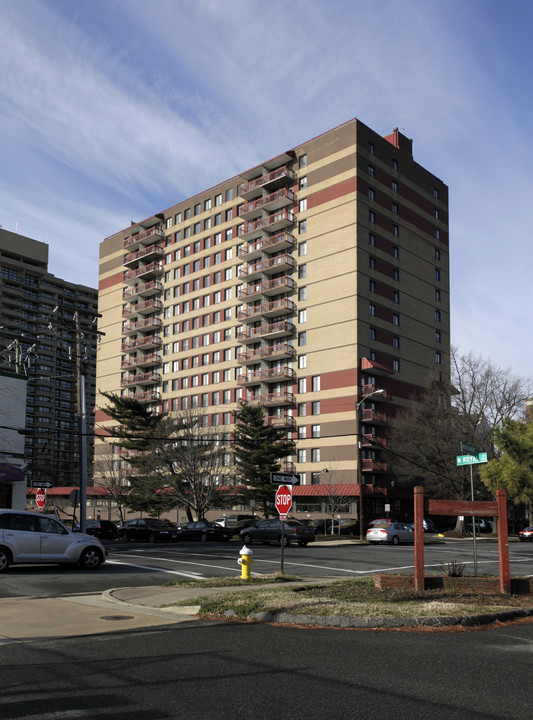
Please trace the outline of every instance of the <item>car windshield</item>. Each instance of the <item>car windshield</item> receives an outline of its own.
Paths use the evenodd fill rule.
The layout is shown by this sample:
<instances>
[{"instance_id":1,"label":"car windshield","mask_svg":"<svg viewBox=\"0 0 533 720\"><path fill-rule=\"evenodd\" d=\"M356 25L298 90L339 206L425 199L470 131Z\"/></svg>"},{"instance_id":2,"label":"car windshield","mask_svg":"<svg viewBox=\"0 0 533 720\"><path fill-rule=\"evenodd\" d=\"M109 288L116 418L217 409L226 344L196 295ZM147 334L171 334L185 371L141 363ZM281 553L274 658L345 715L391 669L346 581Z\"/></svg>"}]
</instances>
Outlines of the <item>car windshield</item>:
<instances>
[{"instance_id":1,"label":"car windshield","mask_svg":"<svg viewBox=\"0 0 533 720\"><path fill-rule=\"evenodd\" d=\"M164 520L160 519L150 519L147 524L153 527L166 527L170 524L169 521Z\"/></svg>"},{"instance_id":2,"label":"car windshield","mask_svg":"<svg viewBox=\"0 0 533 720\"><path fill-rule=\"evenodd\" d=\"M381 523L370 529L382 530L385 530L391 527L392 523Z\"/></svg>"}]
</instances>

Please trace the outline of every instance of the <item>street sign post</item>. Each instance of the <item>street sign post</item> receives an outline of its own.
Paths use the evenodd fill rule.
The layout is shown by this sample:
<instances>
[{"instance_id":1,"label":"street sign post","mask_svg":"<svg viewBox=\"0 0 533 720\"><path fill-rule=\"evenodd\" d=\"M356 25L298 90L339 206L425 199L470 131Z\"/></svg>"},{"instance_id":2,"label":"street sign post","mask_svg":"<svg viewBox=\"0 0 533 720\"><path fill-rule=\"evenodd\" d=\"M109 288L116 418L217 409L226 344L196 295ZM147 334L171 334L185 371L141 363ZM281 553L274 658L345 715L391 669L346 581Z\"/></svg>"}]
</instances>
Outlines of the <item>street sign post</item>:
<instances>
[{"instance_id":1,"label":"street sign post","mask_svg":"<svg viewBox=\"0 0 533 720\"><path fill-rule=\"evenodd\" d=\"M457 466L470 466L470 478L472 502L474 502L474 494L473 473L472 466L476 464L488 463L488 457L486 452L477 453L477 448L461 442L461 451L472 453L466 455L456 456L456 462ZM472 517L473 550L474 552L474 575L477 576L477 549L476 540L475 517Z\"/></svg>"},{"instance_id":2,"label":"street sign post","mask_svg":"<svg viewBox=\"0 0 533 720\"><path fill-rule=\"evenodd\" d=\"M36 501L36 504L39 510L43 509L46 503L46 489L42 488L39 488L36 493L35 497Z\"/></svg>"},{"instance_id":3,"label":"street sign post","mask_svg":"<svg viewBox=\"0 0 533 720\"><path fill-rule=\"evenodd\" d=\"M282 520L285 520L292 506L292 486L281 485L276 492L275 500L275 504L278 511Z\"/></svg>"},{"instance_id":4,"label":"street sign post","mask_svg":"<svg viewBox=\"0 0 533 720\"><path fill-rule=\"evenodd\" d=\"M477 455L478 451L478 448L465 442L461 442L461 450L463 453L473 455Z\"/></svg>"},{"instance_id":5,"label":"street sign post","mask_svg":"<svg viewBox=\"0 0 533 720\"><path fill-rule=\"evenodd\" d=\"M277 473L271 472L270 475L270 484L287 485L300 485L300 477L292 473L288 473L278 472Z\"/></svg>"},{"instance_id":6,"label":"street sign post","mask_svg":"<svg viewBox=\"0 0 533 720\"><path fill-rule=\"evenodd\" d=\"M31 487L34 488L38 488L49 489L54 487L54 483L52 481L32 480L31 483Z\"/></svg>"}]
</instances>

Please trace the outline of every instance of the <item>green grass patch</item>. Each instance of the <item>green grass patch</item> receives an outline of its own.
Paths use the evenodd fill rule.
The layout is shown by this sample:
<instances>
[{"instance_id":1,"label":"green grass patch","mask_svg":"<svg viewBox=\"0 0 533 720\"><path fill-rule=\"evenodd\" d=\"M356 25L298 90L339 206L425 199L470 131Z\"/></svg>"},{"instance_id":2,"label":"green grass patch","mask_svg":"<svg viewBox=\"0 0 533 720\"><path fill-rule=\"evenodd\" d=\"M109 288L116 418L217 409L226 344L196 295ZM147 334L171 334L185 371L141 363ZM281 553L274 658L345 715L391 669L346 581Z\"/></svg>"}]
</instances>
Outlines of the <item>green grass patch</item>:
<instances>
[{"instance_id":1,"label":"green grass patch","mask_svg":"<svg viewBox=\"0 0 533 720\"><path fill-rule=\"evenodd\" d=\"M256 585L260 585L278 583L288 583L301 581L301 578L291 575L283 573L275 573L270 575L252 576L249 580L245 580L240 577L227 577L196 579L188 579L173 581L164 584L163 587L187 587L208 588Z\"/></svg>"}]
</instances>

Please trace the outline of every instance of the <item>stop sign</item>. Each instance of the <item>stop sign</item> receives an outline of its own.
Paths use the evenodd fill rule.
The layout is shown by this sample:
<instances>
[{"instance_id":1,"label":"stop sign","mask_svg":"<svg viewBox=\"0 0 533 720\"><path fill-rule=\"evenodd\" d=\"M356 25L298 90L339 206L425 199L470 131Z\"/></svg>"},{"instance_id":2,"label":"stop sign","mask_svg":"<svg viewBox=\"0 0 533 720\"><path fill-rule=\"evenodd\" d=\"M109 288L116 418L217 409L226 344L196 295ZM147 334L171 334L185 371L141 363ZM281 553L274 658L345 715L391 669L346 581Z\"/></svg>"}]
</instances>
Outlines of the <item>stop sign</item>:
<instances>
[{"instance_id":1,"label":"stop sign","mask_svg":"<svg viewBox=\"0 0 533 720\"><path fill-rule=\"evenodd\" d=\"M37 507L41 510L44 508L46 501L46 490L41 488L39 488L36 493L36 497L35 495Z\"/></svg>"},{"instance_id":2,"label":"stop sign","mask_svg":"<svg viewBox=\"0 0 533 720\"><path fill-rule=\"evenodd\" d=\"M279 513L282 518L287 515L291 508L292 504L292 486L281 485L276 492L275 501L276 507Z\"/></svg>"}]
</instances>

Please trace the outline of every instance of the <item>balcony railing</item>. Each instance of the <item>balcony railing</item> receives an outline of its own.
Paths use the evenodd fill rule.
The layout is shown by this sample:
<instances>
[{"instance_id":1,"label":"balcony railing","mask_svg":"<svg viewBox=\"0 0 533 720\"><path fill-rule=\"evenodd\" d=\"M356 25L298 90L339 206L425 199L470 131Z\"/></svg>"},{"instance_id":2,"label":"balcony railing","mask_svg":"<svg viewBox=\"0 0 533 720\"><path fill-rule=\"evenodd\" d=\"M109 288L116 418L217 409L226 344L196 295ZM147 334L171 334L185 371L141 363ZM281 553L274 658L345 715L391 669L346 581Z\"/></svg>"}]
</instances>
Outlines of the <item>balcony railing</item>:
<instances>
[{"instance_id":1,"label":"balcony railing","mask_svg":"<svg viewBox=\"0 0 533 720\"><path fill-rule=\"evenodd\" d=\"M123 245L124 249L128 248L138 243L144 243L155 240L164 238L164 233L162 229L154 227L129 237L125 239Z\"/></svg>"},{"instance_id":2,"label":"balcony railing","mask_svg":"<svg viewBox=\"0 0 533 720\"><path fill-rule=\"evenodd\" d=\"M140 302L129 304L123 308L122 313L123 317L137 314L141 314L154 311L155 310L160 310L163 308L163 304L160 300L156 298L152 298L152 299Z\"/></svg>"},{"instance_id":3,"label":"balcony railing","mask_svg":"<svg viewBox=\"0 0 533 720\"><path fill-rule=\"evenodd\" d=\"M296 267L296 262L292 256L285 254L274 257L266 259L256 263L240 269L238 275L239 278L244 278L263 273L276 272Z\"/></svg>"},{"instance_id":4,"label":"balcony railing","mask_svg":"<svg viewBox=\"0 0 533 720\"><path fill-rule=\"evenodd\" d=\"M293 394L289 392L279 392L275 393L261 394L252 396L248 396L243 400L243 404L250 406L255 406L259 405L270 406L289 405L294 404L295 398Z\"/></svg>"},{"instance_id":5,"label":"balcony railing","mask_svg":"<svg viewBox=\"0 0 533 720\"><path fill-rule=\"evenodd\" d=\"M381 389L377 385L373 384L366 384L361 386L361 398L366 395L369 395L374 393L376 394L372 395L373 400L377 400L379 398L383 399L387 396L387 392L384 390L378 394L375 390Z\"/></svg>"},{"instance_id":6,"label":"balcony railing","mask_svg":"<svg viewBox=\"0 0 533 720\"><path fill-rule=\"evenodd\" d=\"M271 236L262 238L252 243L248 243L242 246L237 254L239 258L258 256L263 252L276 251L288 248L294 248L296 245L296 239L290 232L282 232Z\"/></svg>"},{"instance_id":7,"label":"balcony railing","mask_svg":"<svg viewBox=\"0 0 533 720\"><path fill-rule=\"evenodd\" d=\"M294 417L287 414L280 415L268 416L265 419L265 424L270 426L277 427L295 427L296 423Z\"/></svg>"},{"instance_id":8,"label":"balcony railing","mask_svg":"<svg viewBox=\"0 0 533 720\"><path fill-rule=\"evenodd\" d=\"M279 230L295 223L295 217L291 211L287 210L282 210L262 218L260 218L252 222L244 223L239 232L239 236L242 237L253 234L259 234L262 230L271 231Z\"/></svg>"},{"instance_id":9,"label":"balcony railing","mask_svg":"<svg viewBox=\"0 0 533 720\"><path fill-rule=\"evenodd\" d=\"M144 347L145 348L152 346L156 347L161 345L162 341L160 337L152 334L133 339L123 340L121 346L122 352L127 352L131 350L136 350Z\"/></svg>"},{"instance_id":10,"label":"balcony railing","mask_svg":"<svg viewBox=\"0 0 533 720\"><path fill-rule=\"evenodd\" d=\"M392 360L387 362L380 362L364 357L361 360L361 370L366 371L392 373L394 372L393 367Z\"/></svg>"},{"instance_id":11,"label":"balcony railing","mask_svg":"<svg viewBox=\"0 0 533 720\"><path fill-rule=\"evenodd\" d=\"M238 354L237 359L239 363L248 363L263 359L286 358L292 358L296 357L297 352L295 348L287 343L280 343L270 347L253 349L243 353Z\"/></svg>"},{"instance_id":12,"label":"balcony railing","mask_svg":"<svg viewBox=\"0 0 533 720\"><path fill-rule=\"evenodd\" d=\"M361 418L363 423L376 422L387 422L387 417L386 413L377 411L372 409L363 409Z\"/></svg>"},{"instance_id":13,"label":"balcony railing","mask_svg":"<svg viewBox=\"0 0 533 720\"><path fill-rule=\"evenodd\" d=\"M121 365L121 369L125 369L144 366L161 364L162 358L160 354L156 353L145 353L135 357L129 358L122 360Z\"/></svg>"},{"instance_id":14,"label":"balcony railing","mask_svg":"<svg viewBox=\"0 0 533 720\"><path fill-rule=\"evenodd\" d=\"M237 383L240 385L250 385L262 382L273 382L286 381L295 379L296 375L294 370L288 367L281 367L277 368L272 368L245 373L237 376Z\"/></svg>"},{"instance_id":15,"label":"balcony railing","mask_svg":"<svg viewBox=\"0 0 533 720\"><path fill-rule=\"evenodd\" d=\"M151 328L158 328L162 327L162 319L149 317L142 320L136 321L138 322L123 323L122 332L124 334L128 334L134 332L142 331Z\"/></svg>"},{"instance_id":16,"label":"balcony railing","mask_svg":"<svg viewBox=\"0 0 533 720\"><path fill-rule=\"evenodd\" d=\"M255 295L268 294L274 294L280 292L294 290L296 286L295 280L287 276L283 276L278 278L241 289L238 294L238 298L249 298Z\"/></svg>"},{"instance_id":17,"label":"balcony railing","mask_svg":"<svg viewBox=\"0 0 533 720\"><path fill-rule=\"evenodd\" d=\"M163 271L163 266L161 262L154 262L149 264L141 266L141 267L124 271L123 276L123 281L126 282L133 280L139 277L153 275L161 274Z\"/></svg>"},{"instance_id":18,"label":"balcony railing","mask_svg":"<svg viewBox=\"0 0 533 720\"><path fill-rule=\"evenodd\" d=\"M247 328L246 330L237 332L237 341L244 342L267 336L280 336L284 334L289 334L295 332L295 326L289 321L281 321L267 325L263 325L253 328Z\"/></svg>"},{"instance_id":19,"label":"balcony railing","mask_svg":"<svg viewBox=\"0 0 533 720\"><path fill-rule=\"evenodd\" d=\"M259 316L264 316L282 314L286 312L294 312L295 308L294 302L288 299L282 299L254 306L249 306L239 311L237 314L238 320L243 320L255 318Z\"/></svg>"},{"instance_id":20,"label":"balcony railing","mask_svg":"<svg viewBox=\"0 0 533 720\"><path fill-rule=\"evenodd\" d=\"M156 401L161 399L161 393L156 390L147 390L147 391L136 393L128 393L127 397L136 400L140 402L151 402Z\"/></svg>"},{"instance_id":21,"label":"balcony railing","mask_svg":"<svg viewBox=\"0 0 533 720\"><path fill-rule=\"evenodd\" d=\"M375 460L366 458L362 460L362 471L367 472L388 472L388 467L387 463L382 462L378 462Z\"/></svg>"},{"instance_id":22,"label":"balcony railing","mask_svg":"<svg viewBox=\"0 0 533 720\"><path fill-rule=\"evenodd\" d=\"M243 183L240 189L240 196L246 198L255 194L262 188L290 181L294 181L295 177L295 173L287 166L283 166L274 170L271 172L254 179L247 183Z\"/></svg>"},{"instance_id":23,"label":"balcony railing","mask_svg":"<svg viewBox=\"0 0 533 720\"><path fill-rule=\"evenodd\" d=\"M122 299L127 300L132 297L137 296L144 296L153 295L163 291L163 284L159 281L149 281L151 282L131 286L123 289Z\"/></svg>"},{"instance_id":24,"label":"balcony railing","mask_svg":"<svg viewBox=\"0 0 533 720\"><path fill-rule=\"evenodd\" d=\"M255 200L243 204L239 209L239 216L245 219L249 219L263 209L272 211L288 205L294 204L296 200L294 193L289 188L283 188L272 193L261 197Z\"/></svg>"},{"instance_id":25,"label":"balcony railing","mask_svg":"<svg viewBox=\"0 0 533 720\"><path fill-rule=\"evenodd\" d=\"M139 373L134 375L130 375L124 378L121 378L121 386L139 385L150 384L156 384L160 383L162 378L161 374L154 372L149 372L145 373Z\"/></svg>"}]
</instances>

